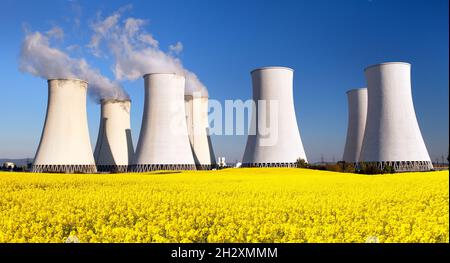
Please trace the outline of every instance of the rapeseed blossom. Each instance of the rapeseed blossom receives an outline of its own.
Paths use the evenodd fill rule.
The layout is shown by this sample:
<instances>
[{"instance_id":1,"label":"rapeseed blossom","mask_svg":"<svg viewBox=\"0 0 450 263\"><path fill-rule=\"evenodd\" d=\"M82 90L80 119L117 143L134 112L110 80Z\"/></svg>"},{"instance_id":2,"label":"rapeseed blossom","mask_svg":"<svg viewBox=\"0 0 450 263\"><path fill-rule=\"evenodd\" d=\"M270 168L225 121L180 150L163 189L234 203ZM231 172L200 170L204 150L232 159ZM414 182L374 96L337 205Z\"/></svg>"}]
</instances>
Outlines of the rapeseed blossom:
<instances>
[{"instance_id":1,"label":"rapeseed blossom","mask_svg":"<svg viewBox=\"0 0 450 263\"><path fill-rule=\"evenodd\" d=\"M404 173L372 176L300 169L279 168L245 169L228 169L216 171L193 171L166 173L157 172L134 174L61 174L0 173L0 242L382 242L449 242L449 171L417 173Z\"/></svg>"}]
</instances>

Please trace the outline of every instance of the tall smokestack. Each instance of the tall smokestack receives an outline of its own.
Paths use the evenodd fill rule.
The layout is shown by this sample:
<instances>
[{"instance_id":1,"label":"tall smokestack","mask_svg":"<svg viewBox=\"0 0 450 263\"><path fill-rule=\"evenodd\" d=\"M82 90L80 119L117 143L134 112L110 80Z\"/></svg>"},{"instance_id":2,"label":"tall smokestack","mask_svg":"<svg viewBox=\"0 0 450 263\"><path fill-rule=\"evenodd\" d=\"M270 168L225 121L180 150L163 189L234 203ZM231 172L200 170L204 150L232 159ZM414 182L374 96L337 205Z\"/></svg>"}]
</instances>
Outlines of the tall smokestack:
<instances>
[{"instance_id":1,"label":"tall smokestack","mask_svg":"<svg viewBox=\"0 0 450 263\"><path fill-rule=\"evenodd\" d=\"M39 146L37 150L32 169L33 172L90 173L96 172L96 168L91 146L88 127L86 108L86 102L87 82L82 80L74 79L50 79L48 82L48 102L46 118Z\"/></svg>"},{"instance_id":2,"label":"tall smokestack","mask_svg":"<svg viewBox=\"0 0 450 263\"><path fill-rule=\"evenodd\" d=\"M194 160L189 141L187 130L184 100L185 80L184 76L179 75L172 73L153 73L144 75L145 87L145 99L142 125L139 139L133 164L133 171L142 172L156 170L194 170L196 169Z\"/></svg>"},{"instance_id":3,"label":"tall smokestack","mask_svg":"<svg viewBox=\"0 0 450 263\"><path fill-rule=\"evenodd\" d=\"M347 91L348 105L348 122L346 143L342 160L349 163L356 163L358 162L362 144L363 140L367 114L367 88L362 88L360 89L355 89Z\"/></svg>"},{"instance_id":4,"label":"tall smokestack","mask_svg":"<svg viewBox=\"0 0 450 263\"><path fill-rule=\"evenodd\" d=\"M203 95L195 93L192 95L185 95L186 116L187 128L196 166L200 170L208 170L216 166L215 158L208 130L209 123L208 120L208 99L207 94Z\"/></svg>"},{"instance_id":5,"label":"tall smokestack","mask_svg":"<svg viewBox=\"0 0 450 263\"><path fill-rule=\"evenodd\" d=\"M134 153L131 134L130 121L130 108L131 104L130 100L104 99L101 102L101 121L94 155L98 171L107 172L126 172L132 160Z\"/></svg>"},{"instance_id":6,"label":"tall smokestack","mask_svg":"<svg viewBox=\"0 0 450 263\"><path fill-rule=\"evenodd\" d=\"M420 171L429 170L433 168L429 155L422 137L416 117L412 99L410 73L411 66L409 63L397 62L391 62L370 66L365 69L368 91L368 101L367 122L360 157L360 162L376 164L379 168L383 169L387 164L392 167L397 171Z\"/></svg>"},{"instance_id":7,"label":"tall smokestack","mask_svg":"<svg viewBox=\"0 0 450 263\"><path fill-rule=\"evenodd\" d=\"M297 123L295 112L293 96L293 69L282 67L263 67L252 71L253 97L256 111L252 115L251 132L256 131L255 135L249 134L243 158L243 167L294 167L298 157L307 161L303 147ZM270 126L269 131L264 131L265 126Z\"/></svg>"}]
</instances>

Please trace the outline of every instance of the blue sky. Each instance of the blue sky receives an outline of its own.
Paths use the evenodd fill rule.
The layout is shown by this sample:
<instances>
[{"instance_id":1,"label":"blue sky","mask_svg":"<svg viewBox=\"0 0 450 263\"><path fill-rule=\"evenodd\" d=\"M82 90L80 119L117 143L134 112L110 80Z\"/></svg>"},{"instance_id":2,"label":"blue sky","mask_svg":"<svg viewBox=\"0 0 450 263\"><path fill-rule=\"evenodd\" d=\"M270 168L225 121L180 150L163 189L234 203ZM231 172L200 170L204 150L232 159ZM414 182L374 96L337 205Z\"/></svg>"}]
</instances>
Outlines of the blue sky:
<instances>
[{"instance_id":1,"label":"blue sky","mask_svg":"<svg viewBox=\"0 0 450 263\"><path fill-rule=\"evenodd\" d=\"M64 29L65 37L61 45L77 44L82 47L88 44L92 33L89 27L99 11L105 17L129 3L134 7L126 15L149 20L147 30L158 40L163 49L180 40L184 48L180 56L185 67L194 72L207 87L211 99L251 99L251 84L250 71L256 67L275 65L295 68L294 90L296 113L305 150L310 161L319 161L322 154L326 160L341 159L345 141L347 120L347 104L345 92L350 89L366 86L363 71L367 65L389 61L405 61L412 64L412 90L416 113L423 137L433 160L448 152L449 118L449 25L448 0L396 0L242 1L81 1L22 1L2 0L0 11L0 86L2 97L0 110L3 114L0 129L0 158L12 158L33 157L38 144L45 116L47 97L46 80L18 71L18 58L25 29L44 32L56 25ZM213 143L217 155L226 157L230 161L241 160L247 136L213 136ZM126 81L122 83L132 98L132 130L135 143L138 139L143 109L143 79L132 82ZM95 145L99 122L99 106L89 99L88 104L89 125L92 145ZM110 63L78 50L71 55L84 57L105 75L114 78Z\"/></svg>"}]
</instances>

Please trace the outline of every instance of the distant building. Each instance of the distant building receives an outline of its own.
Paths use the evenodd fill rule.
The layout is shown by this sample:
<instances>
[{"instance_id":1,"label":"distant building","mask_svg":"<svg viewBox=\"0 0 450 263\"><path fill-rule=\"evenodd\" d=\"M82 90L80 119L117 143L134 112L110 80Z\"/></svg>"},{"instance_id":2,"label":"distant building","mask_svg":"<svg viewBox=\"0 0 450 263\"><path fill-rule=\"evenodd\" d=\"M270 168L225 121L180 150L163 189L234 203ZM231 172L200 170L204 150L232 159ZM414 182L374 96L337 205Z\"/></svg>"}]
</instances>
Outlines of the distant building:
<instances>
[{"instance_id":1,"label":"distant building","mask_svg":"<svg viewBox=\"0 0 450 263\"><path fill-rule=\"evenodd\" d=\"M2 166L2 169L5 170L12 170L14 169L16 165L12 162L4 162Z\"/></svg>"},{"instance_id":2,"label":"distant building","mask_svg":"<svg viewBox=\"0 0 450 263\"><path fill-rule=\"evenodd\" d=\"M218 159L217 164L219 168L222 168L227 166L226 162L225 161L225 157L218 157Z\"/></svg>"}]
</instances>

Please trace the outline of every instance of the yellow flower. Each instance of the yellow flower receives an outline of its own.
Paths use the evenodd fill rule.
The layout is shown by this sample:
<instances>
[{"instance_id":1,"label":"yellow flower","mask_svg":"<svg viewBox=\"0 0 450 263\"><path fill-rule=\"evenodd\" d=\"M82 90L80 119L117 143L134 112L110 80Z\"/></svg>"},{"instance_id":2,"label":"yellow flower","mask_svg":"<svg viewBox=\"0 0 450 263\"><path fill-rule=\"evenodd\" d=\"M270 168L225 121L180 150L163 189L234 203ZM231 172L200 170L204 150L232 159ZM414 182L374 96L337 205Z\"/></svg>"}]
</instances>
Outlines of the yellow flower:
<instances>
[{"instance_id":1,"label":"yellow flower","mask_svg":"<svg viewBox=\"0 0 450 263\"><path fill-rule=\"evenodd\" d=\"M36 174L0 172L0 242L323 242L449 242L449 171L418 173L407 173L371 176L299 169L278 168L256 169L230 169L215 171L189 171L171 174L146 173L136 174Z\"/></svg>"}]
</instances>

